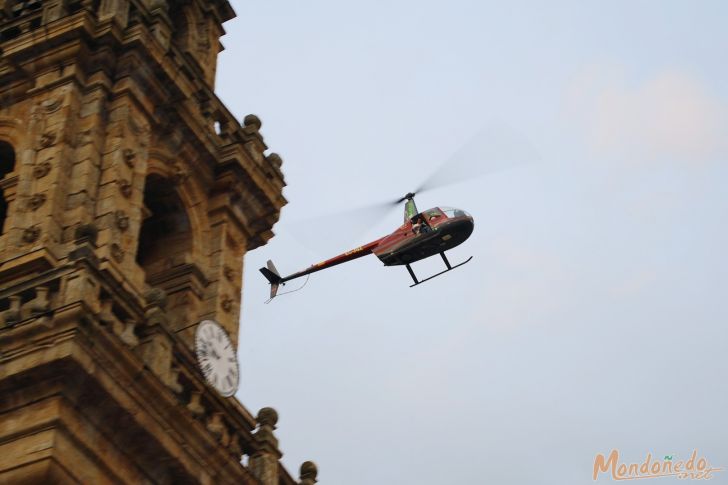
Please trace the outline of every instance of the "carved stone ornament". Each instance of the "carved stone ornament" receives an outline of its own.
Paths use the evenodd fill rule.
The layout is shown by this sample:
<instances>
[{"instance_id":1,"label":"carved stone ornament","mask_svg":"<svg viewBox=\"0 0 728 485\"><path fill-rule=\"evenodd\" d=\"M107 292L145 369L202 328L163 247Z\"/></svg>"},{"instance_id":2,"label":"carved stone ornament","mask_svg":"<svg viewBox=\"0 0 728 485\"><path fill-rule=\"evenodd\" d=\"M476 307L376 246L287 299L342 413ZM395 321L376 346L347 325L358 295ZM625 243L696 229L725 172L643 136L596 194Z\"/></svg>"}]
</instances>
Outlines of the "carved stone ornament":
<instances>
[{"instance_id":1,"label":"carved stone ornament","mask_svg":"<svg viewBox=\"0 0 728 485\"><path fill-rule=\"evenodd\" d=\"M111 255L114 259L116 262L120 263L124 260L125 252L118 244L114 243L111 246Z\"/></svg>"},{"instance_id":2,"label":"carved stone ornament","mask_svg":"<svg viewBox=\"0 0 728 485\"><path fill-rule=\"evenodd\" d=\"M36 180L44 177L50 172L51 168L51 163L48 161L44 161L35 164L33 168L33 176Z\"/></svg>"},{"instance_id":3,"label":"carved stone ornament","mask_svg":"<svg viewBox=\"0 0 728 485\"><path fill-rule=\"evenodd\" d=\"M222 309L227 313L231 312L233 308L233 301L229 296L225 295L222 300L221 305Z\"/></svg>"},{"instance_id":4,"label":"carved stone ornament","mask_svg":"<svg viewBox=\"0 0 728 485\"><path fill-rule=\"evenodd\" d=\"M28 243L32 243L38 240L41 232L40 228L36 226L31 227L27 228L23 231L22 238L23 242Z\"/></svg>"},{"instance_id":5,"label":"carved stone ornament","mask_svg":"<svg viewBox=\"0 0 728 485\"><path fill-rule=\"evenodd\" d=\"M225 277L229 282L233 282L235 277L235 272L230 266L226 265L224 265L223 269L223 273Z\"/></svg>"},{"instance_id":6,"label":"carved stone ornament","mask_svg":"<svg viewBox=\"0 0 728 485\"><path fill-rule=\"evenodd\" d=\"M132 186L130 182L128 180L124 179L119 179L117 183L119 187L119 189L121 193L125 198L129 198L132 194Z\"/></svg>"},{"instance_id":7,"label":"carved stone ornament","mask_svg":"<svg viewBox=\"0 0 728 485\"><path fill-rule=\"evenodd\" d=\"M44 193L38 193L40 194L35 194L30 197L28 201L28 210L35 211L42 206L45 202L47 198Z\"/></svg>"},{"instance_id":8,"label":"carved stone ornament","mask_svg":"<svg viewBox=\"0 0 728 485\"><path fill-rule=\"evenodd\" d=\"M42 134L39 141L41 148L48 148L54 145L56 141L56 133L48 131Z\"/></svg>"},{"instance_id":9,"label":"carved stone ornament","mask_svg":"<svg viewBox=\"0 0 728 485\"><path fill-rule=\"evenodd\" d=\"M133 168L134 166L135 161L136 157L136 153L131 149L127 148L122 151L124 161L128 167Z\"/></svg>"},{"instance_id":10,"label":"carved stone ornament","mask_svg":"<svg viewBox=\"0 0 728 485\"><path fill-rule=\"evenodd\" d=\"M64 98L60 97L55 99L49 99L42 102L41 104L46 114L50 114L55 112L59 110L63 103L63 99Z\"/></svg>"},{"instance_id":11,"label":"carved stone ornament","mask_svg":"<svg viewBox=\"0 0 728 485\"><path fill-rule=\"evenodd\" d=\"M126 231L129 227L129 218L123 210L117 210L114 214L116 226L122 231Z\"/></svg>"}]
</instances>

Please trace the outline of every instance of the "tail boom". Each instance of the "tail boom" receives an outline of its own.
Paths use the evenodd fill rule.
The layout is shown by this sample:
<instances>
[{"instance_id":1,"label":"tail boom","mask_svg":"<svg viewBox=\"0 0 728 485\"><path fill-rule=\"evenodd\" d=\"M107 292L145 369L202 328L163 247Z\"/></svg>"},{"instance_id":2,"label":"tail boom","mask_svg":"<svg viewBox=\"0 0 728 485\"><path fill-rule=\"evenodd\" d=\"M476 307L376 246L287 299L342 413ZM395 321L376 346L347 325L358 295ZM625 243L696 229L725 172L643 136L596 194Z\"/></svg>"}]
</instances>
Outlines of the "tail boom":
<instances>
[{"instance_id":1,"label":"tail boom","mask_svg":"<svg viewBox=\"0 0 728 485\"><path fill-rule=\"evenodd\" d=\"M350 261L367 255L372 253L374 248L382 241L379 239L335 257L317 264L313 265L306 269L281 278L281 276L270 259L267 263L267 267L260 268L260 272L266 277L271 286L271 299L276 296L277 291L280 285L284 285L288 281Z\"/></svg>"}]
</instances>

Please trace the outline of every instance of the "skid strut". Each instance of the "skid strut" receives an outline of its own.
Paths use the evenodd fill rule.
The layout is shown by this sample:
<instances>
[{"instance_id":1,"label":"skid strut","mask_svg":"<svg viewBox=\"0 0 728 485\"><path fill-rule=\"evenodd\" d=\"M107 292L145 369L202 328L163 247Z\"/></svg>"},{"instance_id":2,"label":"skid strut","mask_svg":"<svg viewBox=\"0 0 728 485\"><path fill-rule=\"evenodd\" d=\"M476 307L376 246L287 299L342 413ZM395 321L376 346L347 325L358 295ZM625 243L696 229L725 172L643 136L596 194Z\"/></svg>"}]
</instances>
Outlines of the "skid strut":
<instances>
[{"instance_id":1,"label":"skid strut","mask_svg":"<svg viewBox=\"0 0 728 485\"><path fill-rule=\"evenodd\" d=\"M452 266L449 262L443 251L440 254L445 264L447 269L444 270L429 277L422 280L418 280L415 274L410 265L411 264L406 264L407 269L414 282L415 283L409 286L413 287L430 280L445 273L453 270L469 262L473 258L472 256L466 260L456 265Z\"/></svg>"}]
</instances>

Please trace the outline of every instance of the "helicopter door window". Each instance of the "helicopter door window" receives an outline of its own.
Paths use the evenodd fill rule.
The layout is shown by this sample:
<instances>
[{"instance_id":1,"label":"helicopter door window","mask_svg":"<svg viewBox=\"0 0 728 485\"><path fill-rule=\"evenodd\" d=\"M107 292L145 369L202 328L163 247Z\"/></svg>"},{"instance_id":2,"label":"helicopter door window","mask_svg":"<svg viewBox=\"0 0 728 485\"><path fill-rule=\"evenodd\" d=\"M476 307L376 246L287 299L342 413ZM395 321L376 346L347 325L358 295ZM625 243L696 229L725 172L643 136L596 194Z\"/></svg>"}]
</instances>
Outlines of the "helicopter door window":
<instances>
[{"instance_id":1,"label":"helicopter door window","mask_svg":"<svg viewBox=\"0 0 728 485\"><path fill-rule=\"evenodd\" d=\"M439 209L432 209L423 214L426 222L430 226L435 226L440 223L444 219L443 214Z\"/></svg>"}]
</instances>

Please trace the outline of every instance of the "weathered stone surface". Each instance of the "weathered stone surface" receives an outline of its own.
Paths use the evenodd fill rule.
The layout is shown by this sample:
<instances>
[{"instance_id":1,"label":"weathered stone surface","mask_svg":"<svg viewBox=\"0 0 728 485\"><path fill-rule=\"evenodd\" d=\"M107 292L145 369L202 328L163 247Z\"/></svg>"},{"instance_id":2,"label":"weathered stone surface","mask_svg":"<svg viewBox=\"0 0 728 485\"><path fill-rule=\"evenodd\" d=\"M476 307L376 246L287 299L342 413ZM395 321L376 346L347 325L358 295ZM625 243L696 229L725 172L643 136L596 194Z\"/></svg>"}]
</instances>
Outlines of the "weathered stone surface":
<instances>
[{"instance_id":1,"label":"weathered stone surface","mask_svg":"<svg viewBox=\"0 0 728 485\"><path fill-rule=\"evenodd\" d=\"M296 483L281 464L271 411L262 411L259 422L234 398L223 398L207 386L198 368L192 347L195 327L202 318L216 318L237 343L242 261L245 252L266 242L285 202L279 156L266 154L259 117L247 116L243 127L214 94L215 68L223 22L235 15L227 1L72 0L41 2L0 2L0 8L14 13L0 16L0 50L5 68L0 70L0 397L0 483L258 484L285 485ZM242 455L248 455L248 468L241 464Z\"/></svg>"}]
</instances>

